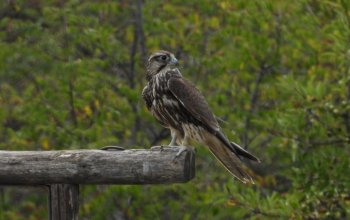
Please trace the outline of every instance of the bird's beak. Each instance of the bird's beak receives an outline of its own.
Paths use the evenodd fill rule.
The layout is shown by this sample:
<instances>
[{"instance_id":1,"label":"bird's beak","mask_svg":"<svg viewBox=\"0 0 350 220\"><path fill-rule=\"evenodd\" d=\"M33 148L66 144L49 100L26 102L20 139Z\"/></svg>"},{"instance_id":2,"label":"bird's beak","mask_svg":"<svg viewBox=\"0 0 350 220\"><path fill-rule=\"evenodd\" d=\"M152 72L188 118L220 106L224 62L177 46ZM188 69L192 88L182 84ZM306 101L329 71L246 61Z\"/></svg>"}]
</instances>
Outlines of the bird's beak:
<instances>
[{"instance_id":1,"label":"bird's beak","mask_svg":"<svg viewBox=\"0 0 350 220\"><path fill-rule=\"evenodd\" d=\"M171 59L169 63L174 66L177 66L178 64L178 60L174 57L176 56L171 56Z\"/></svg>"}]
</instances>

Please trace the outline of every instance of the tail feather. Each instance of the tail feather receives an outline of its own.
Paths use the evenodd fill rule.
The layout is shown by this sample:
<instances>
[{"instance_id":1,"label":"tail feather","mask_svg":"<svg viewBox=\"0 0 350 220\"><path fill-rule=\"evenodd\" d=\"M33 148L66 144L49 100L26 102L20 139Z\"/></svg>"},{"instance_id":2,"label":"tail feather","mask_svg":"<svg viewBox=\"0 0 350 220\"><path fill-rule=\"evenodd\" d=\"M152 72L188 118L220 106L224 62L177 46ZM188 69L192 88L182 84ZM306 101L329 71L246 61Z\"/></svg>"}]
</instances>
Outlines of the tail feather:
<instances>
[{"instance_id":1,"label":"tail feather","mask_svg":"<svg viewBox=\"0 0 350 220\"><path fill-rule=\"evenodd\" d=\"M231 145L235 150L238 155L249 159L260 163L261 162L260 159L250 153L241 147L237 144L233 142L231 142Z\"/></svg>"},{"instance_id":2,"label":"tail feather","mask_svg":"<svg viewBox=\"0 0 350 220\"><path fill-rule=\"evenodd\" d=\"M260 160L256 157L241 147L237 144L233 142L230 142L224 134L220 131L215 131L214 135L220 140L221 140L223 144L224 144L226 148L230 149L230 151L236 155L238 155L242 157L244 157L257 162L260 162Z\"/></svg>"},{"instance_id":3,"label":"tail feather","mask_svg":"<svg viewBox=\"0 0 350 220\"><path fill-rule=\"evenodd\" d=\"M242 163L237 155L229 148L217 138L215 136L211 136L206 140L206 144L208 145L211 152L222 164L230 173L244 183L254 183L253 179L246 173L242 167Z\"/></svg>"}]
</instances>

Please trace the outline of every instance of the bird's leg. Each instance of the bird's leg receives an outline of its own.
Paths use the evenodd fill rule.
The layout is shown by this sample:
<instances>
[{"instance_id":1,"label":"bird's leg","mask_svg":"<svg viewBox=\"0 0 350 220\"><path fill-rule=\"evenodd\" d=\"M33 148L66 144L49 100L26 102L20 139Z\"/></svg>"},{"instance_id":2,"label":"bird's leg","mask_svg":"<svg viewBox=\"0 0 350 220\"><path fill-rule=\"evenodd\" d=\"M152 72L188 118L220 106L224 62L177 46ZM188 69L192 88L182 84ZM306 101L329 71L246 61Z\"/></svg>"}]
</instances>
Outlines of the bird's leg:
<instances>
[{"instance_id":1,"label":"bird's leg","mask_svg":"<svg viewBox=\"0 0 350 220\"><path fill-rule=\"evenodd\" d=\"M172 139L170 143L169 142L169 146L176 146L176 144L177 136L175 131L171 130L171 135Z\"/></svg>"},{"instance_id":2,"label":"bird's leg","mask_svg":"<svg viewBox=\"0 0 350 220\"><path fill-rule=\"evenodd\" d=\"M177 138L176 132L174 130L170 129L171 133L171 137L172 137L171 141L168 146L176 146L176 142ZM159 146L161 147L157 146L151 147L151 150L158 150L159 147L160 151L163 151L164 145Z\"/></svg>"},{"instance_id":3,"label":"bird's leg","mask_svg":"<svg viewBox=\"0 0 350 220\"><path fill-rule=\"evenodd\" d=\"M191 146L189 146L188 136L185 133L184 139L183 137L182 145L181 145L179 150L175 156L173 160L177 159L182 153L186 151L190 151L194 152L195 151L193 147Z\"/></svg>"}]
</instances>

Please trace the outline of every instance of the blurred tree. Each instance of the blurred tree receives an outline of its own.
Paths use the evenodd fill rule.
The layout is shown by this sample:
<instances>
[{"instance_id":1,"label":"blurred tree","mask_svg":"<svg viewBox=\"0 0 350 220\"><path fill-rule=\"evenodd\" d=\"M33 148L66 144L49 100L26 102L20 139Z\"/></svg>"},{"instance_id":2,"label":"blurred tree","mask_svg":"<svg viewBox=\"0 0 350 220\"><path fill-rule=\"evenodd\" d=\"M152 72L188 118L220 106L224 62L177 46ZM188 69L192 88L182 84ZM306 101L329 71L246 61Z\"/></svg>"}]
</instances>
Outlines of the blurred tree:
<instances>
[{"instance_id":1,"label":"blurred tree","mask_svg":"<svg viewBox=\"0 0 350 220\"><path fill-rule=\"evenodd\" d=\"M157 49L167 49L179 56L184 76L194 82L203 91L215 113L224 120L223 126L230 138L242 144L262 159L263 164L249 164L256 181L256 186L244 186L230 177L203 147L197 147L197 178L188 184L159 186L84 186L82 192L81 219L339 219L348 219L350 215L350 23L350 2L345 0L253 1L187 1L181 0L171 1L70 1L10 0L0 2L0 149L13 150L40 150L90 148L99 148L106 145L116 145L148 147L155 144L168 143L169 133L160 127L146 110L140 96L144 83L144 62L149 53ZM19 193L5 189L1 191L0 219L42 219L47 216L44 196L29 196L19 202L12 198Z\"/></svg>"}]
</instances>

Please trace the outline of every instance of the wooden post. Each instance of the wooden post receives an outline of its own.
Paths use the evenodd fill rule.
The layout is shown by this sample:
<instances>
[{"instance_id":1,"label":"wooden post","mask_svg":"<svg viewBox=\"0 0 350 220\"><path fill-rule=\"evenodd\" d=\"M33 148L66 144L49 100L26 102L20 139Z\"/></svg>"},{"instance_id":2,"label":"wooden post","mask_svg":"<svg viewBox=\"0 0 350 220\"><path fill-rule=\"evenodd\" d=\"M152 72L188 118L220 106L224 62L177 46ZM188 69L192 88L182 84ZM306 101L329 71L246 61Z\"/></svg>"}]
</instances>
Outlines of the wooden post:
<instances>
[{"instance_id":1,"label":"wooden post","mask_svg":"<svg viewBox=\"0 0 350 220\"><path fill-rule=\"evenodd\" d=\"M50 184L49 187L49 210L50 220L78 220L79 204L79 185L75 184Z\"/></svg>"}]
</instances>

